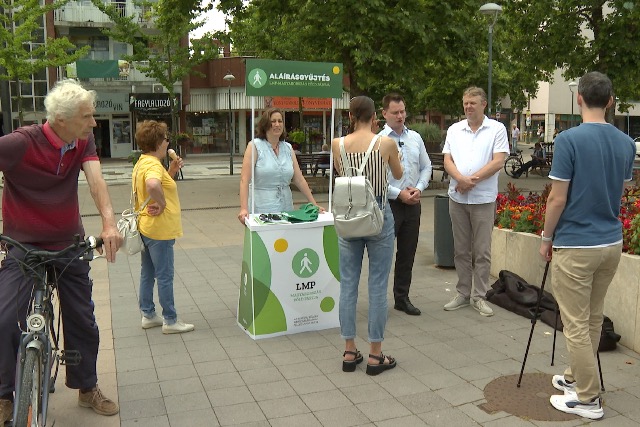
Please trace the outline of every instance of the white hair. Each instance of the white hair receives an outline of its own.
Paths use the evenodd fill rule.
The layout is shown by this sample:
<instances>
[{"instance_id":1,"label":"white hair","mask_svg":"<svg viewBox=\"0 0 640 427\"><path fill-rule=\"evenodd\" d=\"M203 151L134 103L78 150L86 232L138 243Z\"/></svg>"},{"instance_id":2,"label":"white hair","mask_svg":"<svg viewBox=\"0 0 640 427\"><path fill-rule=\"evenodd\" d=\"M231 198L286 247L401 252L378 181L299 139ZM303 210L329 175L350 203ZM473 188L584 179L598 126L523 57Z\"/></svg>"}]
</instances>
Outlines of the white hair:
<instances>
[{"instance_id":1,"label":"white hair","mask_svg":"<svg viewBox=\"0 0 640 427\"><path fill-rule=\"evenodd\" d=\"M57 117L68 118L74 116L82 105L90 104L94 108L95 106L97 94L95 90L87 90L82 87L80 83L72 79L64 79L57 82L54 87L50 90L45 98L44 103L46 110L46 118L49 123L55 123Z\"/></svg>"}]
</instances>

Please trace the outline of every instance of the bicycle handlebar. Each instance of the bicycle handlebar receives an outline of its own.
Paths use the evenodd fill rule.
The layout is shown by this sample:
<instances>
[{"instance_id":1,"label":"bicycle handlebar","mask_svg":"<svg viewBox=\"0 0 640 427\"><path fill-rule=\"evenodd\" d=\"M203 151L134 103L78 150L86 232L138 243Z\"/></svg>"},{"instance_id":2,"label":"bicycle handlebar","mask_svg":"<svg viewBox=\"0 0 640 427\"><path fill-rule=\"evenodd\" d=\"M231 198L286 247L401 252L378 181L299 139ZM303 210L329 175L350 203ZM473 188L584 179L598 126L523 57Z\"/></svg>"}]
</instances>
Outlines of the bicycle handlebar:
<instances>
[{"instance_id":1,"label":"bicycle handlebar","mask_svg":"<svg viewBox=\"0 0 640 427\"><path fill-rule=\"evenodd\" d=\"M83 241L76 235L76 242L63 249L55 251L51 251L40 249L29 249L21 243L6 235L0 233L0 242L5 242L16 247L24 252L37 257L48 259L54 259L62 257L75 249L86 248L92 250L102 246L103 244L103 239L99 237L89 236Z\"/></svg>"}]
</instances>

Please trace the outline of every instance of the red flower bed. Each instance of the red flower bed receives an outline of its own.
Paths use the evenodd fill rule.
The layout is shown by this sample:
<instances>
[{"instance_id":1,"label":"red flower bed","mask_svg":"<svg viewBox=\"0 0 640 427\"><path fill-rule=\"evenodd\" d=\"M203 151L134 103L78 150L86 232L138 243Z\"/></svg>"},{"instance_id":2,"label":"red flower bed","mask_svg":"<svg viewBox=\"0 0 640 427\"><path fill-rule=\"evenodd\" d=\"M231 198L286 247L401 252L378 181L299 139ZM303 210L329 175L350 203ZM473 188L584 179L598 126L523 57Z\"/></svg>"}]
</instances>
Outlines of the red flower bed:
<instances>
[{"instance_id":1,"label":"red flower bed","mask_svg":"<svg viewBox=\"0 0 640 427\"><path fill-rule=\"evenodd\" d=\"M530 192L525 196L511 181L507 186L507 192L498 194L496 202L497 213L495 223L498 228L531 233L540 235L544 225L544 218L546 210L546 201L551 188L549 183L541 193ZM623 228L623 251L632 254L640 254L640 187L626 187L623 194L619 218Z\"/></svg>"}]
</instances>

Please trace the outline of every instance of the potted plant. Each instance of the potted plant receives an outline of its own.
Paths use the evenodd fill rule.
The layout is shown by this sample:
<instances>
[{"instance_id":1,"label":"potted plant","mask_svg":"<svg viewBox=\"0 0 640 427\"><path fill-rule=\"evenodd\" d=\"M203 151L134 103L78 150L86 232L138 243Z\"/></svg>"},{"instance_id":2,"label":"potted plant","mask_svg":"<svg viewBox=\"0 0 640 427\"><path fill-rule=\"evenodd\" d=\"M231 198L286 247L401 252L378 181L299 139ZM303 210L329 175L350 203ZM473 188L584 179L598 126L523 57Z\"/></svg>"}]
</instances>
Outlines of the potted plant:
<instances>
[{"instance_id":1,"label":"potted plant","mask_svg":"<svg viewBox=\"0 0 640 427\"><path fill-rule=\"evenodd\" d=\"M183 132L179 132L174 135L174 140L177 146L181 147L180 148L181 157L186 158L186 156L188 149L193 147L193 139L191 135L187 133Z\"/></svg>"},{"instance_id":2,"label":"potted plant","mask_svg":"<svg viewBox=\"0 0 640 427\"><path fill-rule=\"evenodd\" d=\"M443 139L442 135L442 131L438 125L430 123L421 122L410 125L410 129L416 131L422 138L425 144L426 149L428 153L440 153L442 150L441 146Z\"/></svg>"},{"instance_id":3,"label":"potted plant","mask_svg":"<svg viewBox=\"0 0 640 427\"><path fill-rule=\"evenodd\" d=\"M296 129L288 133L288 135L287 139L290 143L294 143L299 145L302 149L306 141L306 136L303 130Z\"/></svg>"}]
</instances>

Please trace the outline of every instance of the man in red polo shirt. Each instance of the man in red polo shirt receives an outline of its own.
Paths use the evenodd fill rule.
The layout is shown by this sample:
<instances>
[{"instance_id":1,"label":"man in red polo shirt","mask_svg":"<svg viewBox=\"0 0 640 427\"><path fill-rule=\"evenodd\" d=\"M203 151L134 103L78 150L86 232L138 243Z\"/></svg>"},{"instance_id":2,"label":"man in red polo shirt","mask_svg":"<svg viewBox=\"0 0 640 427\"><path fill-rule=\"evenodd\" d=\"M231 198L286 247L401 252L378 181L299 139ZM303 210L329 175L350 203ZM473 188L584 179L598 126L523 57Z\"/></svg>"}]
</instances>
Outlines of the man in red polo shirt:
<instances>
[{"instance_id":1,"label":"man in red polo shirt","mask_svg":"<svg viewBox=\"0 0 640 427\"><path fill-rule=\"evenodd\" d=\"M57 83L44 100L48 121L43 125L26 126L0 138L0 167L5 179L2 204L3 233L24 244L49 250L61 249L72 243L75 235L85 236L80 214L78 196L78 178L80 170L84 171L91 194L102 219L104 247L105 256L109 262L115 262L115 254L123 240L118 232L107 186L103 178L93 135L96 92L86 90L76 81L64 80ZM91 408L101 415L113 415L119 412L118 405L103 395L97 385L96 365L99 343L99 333L95 318L88 262L77 260L70 263L64 261L64 272L59 279L58 291L62 313L65 346L66 350L79 350L82 362L76 366L67 366L66 385L79 391L79 405ZM0 425L12 418L16 360L20 332L19 321L23 329L33 283L23 275L18 261L25 255L15 248L10 248L0 271Z\"/></svg>"}]
</instances>

